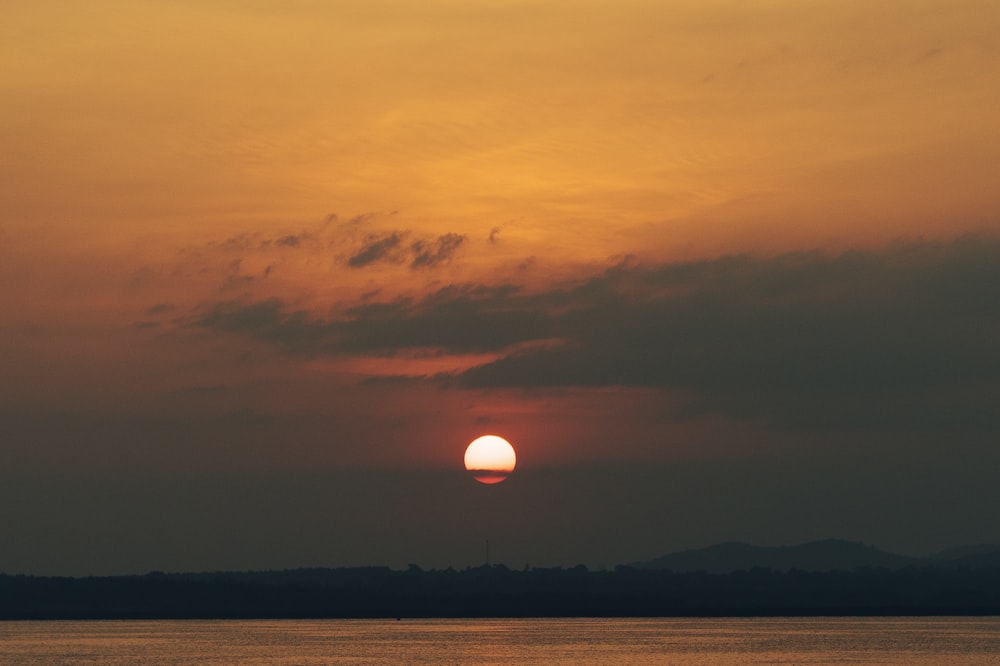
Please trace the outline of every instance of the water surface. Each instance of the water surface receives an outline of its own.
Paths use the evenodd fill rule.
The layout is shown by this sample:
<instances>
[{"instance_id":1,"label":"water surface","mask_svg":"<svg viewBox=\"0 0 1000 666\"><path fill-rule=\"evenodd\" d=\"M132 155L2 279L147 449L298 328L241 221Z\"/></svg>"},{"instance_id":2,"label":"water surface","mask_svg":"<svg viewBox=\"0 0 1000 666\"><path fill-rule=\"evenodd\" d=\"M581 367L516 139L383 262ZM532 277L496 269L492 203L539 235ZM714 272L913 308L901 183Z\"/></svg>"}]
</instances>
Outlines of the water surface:
<instances>
[{"instance_id":1,"label":"water surface","mask_svg":"<svg viewBox=\"0 0 1000 666\"><path fill-rule=\"evenodd\" d=\"M742 619L552 619L420 620L86 621L0 622L0 664L242 664L251 666L265 664L613 664L617 666L655 664L682 666L736 664L833 664L982 665L1000 663L1000 617L983 618L764 618Z\"/></svg>"}]
</instances>

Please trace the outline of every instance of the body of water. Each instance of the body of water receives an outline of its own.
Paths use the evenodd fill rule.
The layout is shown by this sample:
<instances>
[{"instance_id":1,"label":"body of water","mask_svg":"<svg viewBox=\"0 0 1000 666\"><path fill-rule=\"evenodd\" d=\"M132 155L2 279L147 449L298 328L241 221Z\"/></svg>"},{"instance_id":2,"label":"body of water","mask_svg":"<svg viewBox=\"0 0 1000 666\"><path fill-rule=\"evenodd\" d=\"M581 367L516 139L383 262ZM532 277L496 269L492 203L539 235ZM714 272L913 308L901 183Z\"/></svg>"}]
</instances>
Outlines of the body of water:
<instances>
[{"instance_id":1,"label":"body of water","mask_svg":"<svg viewBox=\"0 0 1000 666\"><path fill-rule=\"evenodd\" d=\"M245 664L613 664L617 666L672 663L677 666L751 664L905 664L909 666L950 664L971 666L1000 663L1000 617L982 618L905 618L593 619L385 620L119 621L28 621L0 622L0 664Z\"/></svg>"}]
</instances>

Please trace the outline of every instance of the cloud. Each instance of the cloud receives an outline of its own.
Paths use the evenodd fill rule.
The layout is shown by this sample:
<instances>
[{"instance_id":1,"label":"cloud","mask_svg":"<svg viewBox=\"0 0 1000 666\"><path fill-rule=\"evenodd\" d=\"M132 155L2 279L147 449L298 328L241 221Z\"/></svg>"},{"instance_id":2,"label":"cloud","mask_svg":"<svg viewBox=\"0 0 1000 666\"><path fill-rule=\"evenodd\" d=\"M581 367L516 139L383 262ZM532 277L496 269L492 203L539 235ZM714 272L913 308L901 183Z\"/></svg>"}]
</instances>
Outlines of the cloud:
<instances>
[{"instance_id":1,"label":"cloud","mask_svg":"<svg viewBox=\"0 0 1000 666\"><path fill-rule=\"evenodd\" d=\"M303 241L303 237L300 235L291 234L276 239L274 242L276 246L296 248L300 247Z\"/></svg>"},{"instance_id":2,"label":"cloud","mask_svg":"<svg viewBox=\"0 0 1000 666\"><path fill-rule=\"evenodd\" d=\"M312 231L302 231L294 233L290 233L277 237L273 237L256 232L243 233L233 236L222 241L210 242L208 248L228 253L241 254L266 252L272 248L293 249L299 249L304 247L308 244L315 243L320 240L317 234Z\"/></svg>"},{"instance_id":3,"label":"cloud","mask_svg":"<svg viewBox=\"0 0 1000 666\"><path fill-rule=\"evenodd\" d=\"M430 268L449 261L465 240L466 236L455 233L449 233L439 236L434 242L417 240L411 246L414 257L411 263L411 268Z\"/></svg>"},{"instance_id":4,"label":"cloud","mask_svg":"<svg viewBox=\"0 0 1000 666\"><path fill-rule=\"evenodd\" d=\"M146 310L146 314L156 315L165 314L173 311L176 309L173 304L165 302L161 302L152 306Z\"/></svg>"},{"instance_id":5,"label":"cloud","mask_svg":"<svg viewBox=\"0 0 1000 666\"><path fill-rule=\"evenodd\" d=\"M242 272L242 259L237 259L230 262L226 270L226 276L221 289L241 288L251 283L256 279L251 275L247 275Z\"/></svg>"},{"instance_id":6,"label":"cloud","mask_svg":"<svg viewBox=\"0 0 1000 666\"><path fill-rule=\"evenodd\" d=\"M705 262L613 269L570 292L548 295L547 313L557 306L570 308L550 323L554 335L567 336L573 344L514 354L461 374L459 381L469 387L593 386L625 385L678 389L696 397L692 411L715 411L746 419L761 419L787 427L872 428L890 423L920 429L986 429L1000 426L1000 350L993 341L1000 328L1000 303L992 295L1000 291L1000 244L993 240L969 238L947 245L915 243L876 253L851 252L833 258L819 253L790 254L766 260L747 257L727 257Z\"/></svg>"},{"instance_id":7,"label":"cloud","mask_svg":"<svg viewBox=\"0 0 1000 666\"><path fill-rule=\"evenodd\" d=\"M435 236L396 226L398 213L364 213L342 221L332 214L320 221L279 230L249 230L226 237L183 248L164 265L143 268L133 274L130 284L133 288L154 288L159 283L174 283L179 277L195 281L210 289L253 291L262 294L274 292L261 278L276 278L279 283L289 279L325 278L331 262L348 269L359 270L388 265L404 269L429 271L454 261L467 239L465 235L452 232Z\"/></svg>"},{"instance_id":8,"label":"cloud","mask_svg":"<svg viewBox=\"0 0 1000 666\"><path fill-rule=\"evenodd\" d=\"M283 302L277 299L270 299L265 301L247 303L239 300L213 304L196 315L191 322L193 326L215 331L241 334L282 347L301 355L311 356L325 351L331 353L337 350L335 324L315 321L305 311L288 311Z\"/></svg>"},{"instance_id":9,"label":"cloud","mask_svg":"<svg viewBox=\"0 0 1000 666\"><path fill-rule=\"evenodd\" d=\"M404 237L404 233L398 232L381 234L374 234L367 237L361 250L352 255L346 262L351 268L361 268L382 260L393 260L396 256L396 251Z\"/></svg>"},{"instance_id":10,"label":"cloud","mask_svg":"<svg viewBox=\"0 0 1000 666\"><path fill-rule=\"evenodd\" d=\"M410 269L433 268L450 261L466 239L464 235L453 233L444 234L434 239L416 239L406 248L402 248L402 241L411 234L405 231L394 231L367 235L361 248L347 259L347 265L352 268L362 268L381 261L399 263L405 260L406 253L410 255Z\"/></svg>"},{"instance_id":11,"label":"cloud","mask_svg":"<svg viewBox=\"0 0 1000 666\"><path fill-rule=\"evenodd\" d=\"M530 339L547 337L546 321L530 310L508 311L509 300L520 290L516 286L507 284L489 287L481 285L454 285L443 288L418 301L407 299L362 304L346 311L347 319L336 322L341 349L348 352L383 353L418 348L438 348L450 353L461 353L493 351Z\"/></svg>"},{"instance_id":12,"label":"cloud","mask_svg":"<svg viewBox=\"0 0 1000 666\"><path fill-rule=\"evenodd\" d=\"M500 349L520 342L530 330L543 337L543 322L530 312L512 313L506 311L507 300L519 290L516 286L451 285L417 301L408 298L359 304L344 311L341 316L322 319L305 310L294 310L278 299L254 302L236 300L212 304L201 309L189 322L192 326L215 331L240 334L280 346L290 353L306 356L356 354L390 355L398 351L421 348L438 348L451 353L479 352Z\"/></svg>"},{"instance_id":13,"label":"cloud","mask_svg":"<svg viewBox=\"0 0 1000 666\"><path fill-rule=\"evenodd\" d=\"M1000 303L1000 240L967 236L951 243L911 242L875 251L853 251L834 256L818 252L791 253L775 257L727 256L709 260L651 265L623 262L577 284L534 293L512 285L450 285L423 298L365 302L325 319L289 309L279 301L217 305L198 320L198 327L242 333L305 354L390 354L410 348L438 348L442 353L495 352L503 357L449 378L453 383L472 388L495 388L632 386L668 389L691 395L690 413L713 412L795 428L875 428L888 425L930 429L984 429L1000 427Z\"/></svg>"}]
</instances>

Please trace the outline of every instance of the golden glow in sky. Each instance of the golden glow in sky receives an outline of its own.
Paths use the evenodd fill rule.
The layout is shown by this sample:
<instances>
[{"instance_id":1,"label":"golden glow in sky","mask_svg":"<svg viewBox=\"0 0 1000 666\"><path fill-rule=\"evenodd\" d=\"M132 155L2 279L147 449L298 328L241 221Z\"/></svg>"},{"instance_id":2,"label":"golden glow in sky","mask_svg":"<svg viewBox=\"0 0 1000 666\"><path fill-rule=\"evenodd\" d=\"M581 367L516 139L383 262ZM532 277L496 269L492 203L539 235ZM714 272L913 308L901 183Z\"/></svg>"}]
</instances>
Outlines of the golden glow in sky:
<instances>
[{"instance_id":1,"label":"golden glow in sky","mask_svg":"<svg viewBox=\"0 0 1000 666\"><path fill-rule=\"evenodd\" d=\"M7 156L0 193L15 229L51 226L133 249L127 240L155 242L161 259L193 243L283 227L297 230L333 212L343 216L399 211L407 227L433 234L459 229L478 242L468 267L482 270L499 258L555 250L563 260L601 260L622 251L667 255L889 238L904 234L942 233L957 217L972 222L991 209L996 145L995 27L998 13L992 2L794 2L578 2L385 2L285 3L28 2L5 9L2 132ZM484 245L496 227L500 248Z\"/></svg>"},{"instance_id":2,"label":"golden glow in sky","mask_svg":"<svg viewBox=\"0 0 1000 666\"><path fill-rule=\"evenodd\" d=\"M224 475L384 469L455 472L455 447L484 431L503 432L519 445L519 489L536 473L577 465L634 465L598 494L661 513L695 504L682 497L647 502L640 477L650 465L689 460L755 460L765 471L812 461L811 454L859 447L881 461L916 460L938 470L945 448L961 470L996 469L974 446L999 428L996 340L1000 255L1000 4L993 0L618 0L87 1L4 2L0 39L0 413L4 441L0 468L45 490L56 472L189 474ZM622 512L596 503L606 534L575 530L589 543L618 544ZM742 526L742 497L726 508L723 483L703 505L720 508L719 518L688 523ZM370 505L397 517L382 488L375 483ZM669 486L650 473L651 494L661 499ZM878 524L910 525L902 509ZM351 543L375 543L362 524ZM63 534L36 527L32 516L24 534ZM779 507L805 506L786 493ZM268 543L299 543L295 534Z\"/></svg>"}]
</instances>

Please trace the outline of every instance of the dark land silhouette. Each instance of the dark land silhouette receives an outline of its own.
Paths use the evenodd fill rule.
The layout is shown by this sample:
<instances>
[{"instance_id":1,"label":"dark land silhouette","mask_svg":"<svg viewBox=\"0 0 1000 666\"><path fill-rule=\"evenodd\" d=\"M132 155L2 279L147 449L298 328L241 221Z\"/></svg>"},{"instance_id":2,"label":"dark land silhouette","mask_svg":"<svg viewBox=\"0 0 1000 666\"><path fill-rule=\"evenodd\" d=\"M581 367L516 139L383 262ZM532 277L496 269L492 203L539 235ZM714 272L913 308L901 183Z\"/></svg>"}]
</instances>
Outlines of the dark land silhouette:
<instances>
[{"instance_id":1,"label":"dark land silhouette","mask_svg":"<svg viewBox=\"0 0 1000 666\"><path fill-rule=\"evenodd\" d=\"M956 549L931 558L897 560L895 565L861 566L847 569L822 558L812 559L820 569L753 567L720 573L620 566L611 571L591 571L584 567L511 569L501 564L462 569L424 570L412 564L407 570L373 567L244 572L182 573L80 578L0 575L0 619L171 618L259 618L625 616L924 615L1000 615L1000 547L981 546ZM772 554L791 564L796 553L808 560L824 549L864 555L868 547L855 548L844 542L817 542ZM724 544L705 551L743 553L754 552ZM878 561L885 556L872 548L868 555ZM706 558L706 565L717 569L720 561Z\"/></svg>"},{"instance_id":2,"label":"dark land silhouette","mask_svg":"<svg viewBox=\"0 0 1000 666\"><path fill-rule=\"evenodd\" d=\"M1000 566L1000 545L978 545L953 548L931 556L919 558L891 553L862 543L836 539L827 539L798 545L769 547L731 542L669 554L652 560L633 563L633 567L645 569L667 569L677 572L705 571L711 573L724 573L760 567L783 571L795 569L806 571L851 571L863 567L898 569L907 566Z\"/></svg>"}]
</instances>

